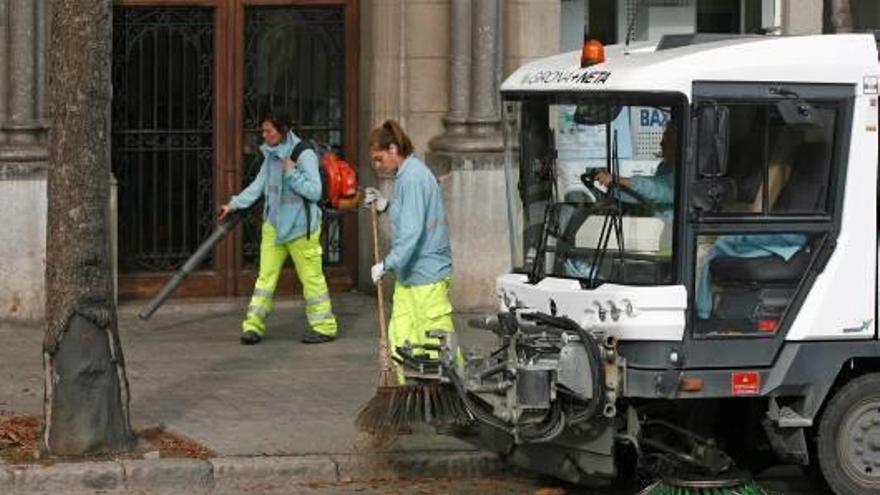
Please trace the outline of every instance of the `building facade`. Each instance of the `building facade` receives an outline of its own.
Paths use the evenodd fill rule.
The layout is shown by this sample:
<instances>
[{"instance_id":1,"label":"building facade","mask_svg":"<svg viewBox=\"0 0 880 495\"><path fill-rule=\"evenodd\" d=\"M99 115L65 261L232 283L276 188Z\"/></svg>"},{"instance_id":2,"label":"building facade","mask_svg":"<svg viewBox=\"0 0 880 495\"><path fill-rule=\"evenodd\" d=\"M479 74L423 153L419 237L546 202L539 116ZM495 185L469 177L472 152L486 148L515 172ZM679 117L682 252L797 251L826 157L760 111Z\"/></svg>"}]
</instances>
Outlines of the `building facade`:
<instances>
[{"instance_id":1,"label":"building facade","mask_svg":"<svg viewBox=\"0 0 880 495\"><path fill-rule=\"evenodd\" d=\"M114 10L112 172L118 184L114 220L120 298L143 298L152 295L212 231L217 207L250 181L260 166L258 120L265 113L278 110L294 119L299 133L329 144L358 167L362 184L392 186L376 179L368 163L365 142L368 131L388 117L399 120L412 136L417 151L435 171L443 187L454 252L453 304L463 310L493 305L495 275L509 269L498 84L521 63L562 51L579 49L585 32L608 43L659 38L666 33L778 31L793 34L829 31L828 8L821 0L647 0L639 10L639 0L116 0ZM0 230L0 320L37 321L43 317L45 258L63 246L45 246L47 150L45 50L48 30L48 0L0 0L0 121L0 204L7 228ZM251 294L258 254L258 217L254 216L217 248L179 290L177 296L237 297ZM368 216L358 211L328 217L324 230L325 258L331 289L368 288L372 257ZM872 1L852 0L855 30L880 26L880 13ZM299 292L292 270L282 279L280 291Z\"/></svg>"}]
</instances>

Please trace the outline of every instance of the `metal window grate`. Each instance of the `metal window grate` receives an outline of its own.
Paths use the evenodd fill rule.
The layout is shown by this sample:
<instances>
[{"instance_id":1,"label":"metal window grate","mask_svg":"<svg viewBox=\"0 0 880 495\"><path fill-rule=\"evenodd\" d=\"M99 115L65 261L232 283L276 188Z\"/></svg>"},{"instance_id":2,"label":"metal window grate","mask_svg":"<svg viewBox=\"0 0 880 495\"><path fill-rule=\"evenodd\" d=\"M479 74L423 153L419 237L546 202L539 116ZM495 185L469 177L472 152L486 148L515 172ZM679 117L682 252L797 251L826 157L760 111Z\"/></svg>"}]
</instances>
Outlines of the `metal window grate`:
<instances>
[{"instance_id":1,"label":"metal window grate","mask_svg":"<svg viewBox=\"0 0 880 495\"><path fill-rule=\"evenodd\" d=\"M112 134L112 169L119 182L119 213L120 273L169 271L178 268L212 232L214 217L214 117L213 113L214 85L214 32L213 9L194 7L114 7ZM213 265L210 255L203 263L205 267Z\"/></svg>"},{"instance_id":2,"label":"metal window grate","mask_svg":"<svg viewBox=\"0 0 880 495\"><path fill-rule=\"evenodd\" d=\"M243 181L248 184L256 175L261 165L259 122L261 116L270 112L279 112L293 119L298 134L332 146L338 152L343 153L345 89L344 11L342 7L248 7L245 12L244 124L245 142L243 153ZM324 246L324 262L328 265L341 265L343 258L341 238L343 216L326 215L323 228ZM260 217L256 214L245 221L243 245L244 266L258 265L260 236Z\"/></svg>"}]
</instances>

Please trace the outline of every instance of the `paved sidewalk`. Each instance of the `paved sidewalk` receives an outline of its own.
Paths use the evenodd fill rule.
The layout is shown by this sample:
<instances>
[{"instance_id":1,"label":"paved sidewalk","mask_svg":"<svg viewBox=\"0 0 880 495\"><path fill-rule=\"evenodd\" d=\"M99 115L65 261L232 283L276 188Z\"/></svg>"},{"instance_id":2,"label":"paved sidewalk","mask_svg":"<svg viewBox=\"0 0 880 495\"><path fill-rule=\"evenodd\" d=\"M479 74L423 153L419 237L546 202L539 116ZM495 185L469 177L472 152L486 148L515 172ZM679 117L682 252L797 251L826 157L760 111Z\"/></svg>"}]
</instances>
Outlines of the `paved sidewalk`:
<instances>
[{"instance_id":1,"label":"paved sidewalk","mask_svg":"<svg viewBox=\"0 0 880 495\"><path fill-rule=\"evenodd\" d=\"M351 293L333 297L342 330L341 338L333 343L306 347L297 340L305 330L302 301L282 300L269 320L268 337L258 346L245 347L238 344L240 318L248 301L174 302L162 307L150 321L142 322L135 317L140 305L126 305L120 308L120 326L131 385L133 422L139 428L162 424L209 447L216 456L208 460L176 459L135 460L14 466L0 464L0 494L193 494L230 495L244 493L313 495L351 493L387 479L402 477L460 479L494 474L510 485L485 485L478 493L519 493L528 493L535 484L522 477L508 477L498 459L453 439L425 433L402 438L385 453L357 448L362 439L353 429L353 419L360 406L372 395L376 376L376 331L375 298ZM22 328L0 323L0 410L41 415L42 388L41 349L43 327ZM465 326L470 315L456 315L457 329L466 347L489 347L493 341L492 334ZM817 493L794 474L769 479L768 487L793 495ZM426 493L417 487L404 493ZM396 493L378 489L367 492Z\"/></svg>"},{"instance_id":2,"label":"paved sidewalk","mask_svg":"<svg viewBox=\"0 0 880 495\"><path fill-rule=\"evenodd\" d=\"M223 472L221 459L279 456L283 472L296 472L307 457L316 474L325 470L334 479L369 472L362 459L377 457L374 452L361 449L365 439L353 428L353 420L361 405L371 397L375 387L377 326L374 298L354 293L334 295L334 306L341 328L341 337L333 343L309 346L298 341L306 329L302 300L280 300L268 321L267 337L257 346L241 346L238 341L241 318L247 303L245 299L214 302L172 302L161 308L150 321L141 322L136 315L140 305L122 305L118 314L132 396L132 419L136 429L163 424L168 430L190 437L212 450L218 459L208 462L191 461L199 470L209 465L213 477ZM43 389L41 362L42 327L23 328L0 323L0 410L40 415ZM450 472L462 472L471 458L480 469L497 467L497 462L454 439L425 433L403 437L387 450L393 454L378 472L390 473L388 466L427 462L435 468L451 458L456 466ZM490 346L492 334L466 327L467 315L456 315L457 328L466 345ZM359 466L343 475L340 466ZM0 470L0 488L8 474ZM116 466L100 468L116 473ZM114 475L104 473L104 479L112 479Z\"/></svg>"}]
</instances>

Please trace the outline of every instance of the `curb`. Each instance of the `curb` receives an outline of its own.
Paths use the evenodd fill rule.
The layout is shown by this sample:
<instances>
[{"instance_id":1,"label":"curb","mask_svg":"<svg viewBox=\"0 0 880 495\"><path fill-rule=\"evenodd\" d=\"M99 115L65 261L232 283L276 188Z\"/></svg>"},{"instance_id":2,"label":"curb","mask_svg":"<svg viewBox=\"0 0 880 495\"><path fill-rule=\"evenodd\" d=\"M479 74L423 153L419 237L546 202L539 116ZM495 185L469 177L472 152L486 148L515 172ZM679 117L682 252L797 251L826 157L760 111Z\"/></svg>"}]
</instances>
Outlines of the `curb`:
<instances>
[{"instance_id":1,"label":"curb","mask_svg":"<svg viewBox=\"0 0 880 495\"><path fill-rule=\"evenodd\" d=\"M483 452L444 451L439 452L388 453L371 455L363 454L337 455L331 456L337 464L339 480L371 478L392 478L413 476L430 477L477 477L497 473L504 467L496 455Z\"/></svg>"},{"instance_id":2,"label":"curb","mask_svg":"<svg viewBox=\"0 0 880 495\"><path fill-rule=\"evenodd\" d=\"M191 459L155 459L153 460L127 460L119 461L124 471L125 477L124 488L136 493L152 491L160 493L207 493L213 485L213 474L214 470L211 462Z\"/></svg>"},{"instance_id":3,"label":"curb","mask_svg":"<svg viewBox=\"0 0 880 495\"><path fill-rule=\"evenodd\" d=\"M105 462L61 463L53 465L14 465L7 467L12 475L12 493L60 493L90 491L100 491L112 492L124 487L124 471L122 465L113 461Z\"/></svg>"},{"instance_id":4,"label":"curb","mask_svg":"<svg viewBox=\"0 0 880 495\"><path fill-rule=\"evenodd\" d=\"M129 460L49 464L0 465L0 493L25 494L137 493L142 494L232 494L257 490L261 493L289 493L291 485L310 483L346 483L359 480L394 479L405 477L477 477L500 473L503 468L502 463L495 455L482 452L455 451L406 453L341 454L265 457L226 457L207 460L179 459Z\"/></svg>"},{"instance_id":5,"label":"curb","mask_svg":"<svg viewBox=\"0 0 880 495\"><path fill-rule=\"evenodd\" d=\"M13 488L13 475L11 471L4 466L0 465L0 493L11 493Z\"/></svg>"},{"instance_id":6,"label":"curb","mask_svg":"<svg viewBox=\"0 0 880 495\"><path fill-rule=\"evenodd\" d=\"M261 493L276 491L297 483L320 482L338 482L338 473L336 465L329 456L303 456L299 457L262 457L219 458L210 460L214 467L213 493L231 494L251 491Z\"/></svg>"}]
</instances>

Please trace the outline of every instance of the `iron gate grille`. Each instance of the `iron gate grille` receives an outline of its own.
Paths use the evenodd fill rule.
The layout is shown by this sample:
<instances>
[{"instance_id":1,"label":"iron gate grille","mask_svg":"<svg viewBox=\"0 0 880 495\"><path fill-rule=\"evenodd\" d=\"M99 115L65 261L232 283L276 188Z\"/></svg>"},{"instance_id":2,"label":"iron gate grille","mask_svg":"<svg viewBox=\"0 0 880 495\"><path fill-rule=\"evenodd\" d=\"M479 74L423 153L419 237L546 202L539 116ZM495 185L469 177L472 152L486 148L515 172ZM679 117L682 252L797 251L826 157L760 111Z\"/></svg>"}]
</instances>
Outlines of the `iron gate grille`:
<instances>
[{"instance_id":1,"label":"iron gate grille","mask_svg":"<svg viewBox=\"0 0 880 495\"><path fill-rule=\"evenodd\" d=\"M246 185L256 176L261 165L259 118L270 112L282 114L292 119L298 134L332 146L338 152L343 153L345 60L344 11L342 7L247 7L245 19L244 114L245 143L243 151L243 180ZM337 215L327 214L323 225L324 249L324 264L341 266L343 258L341 236L343 218ZM259 255L261 207L257 206L244 225L243 251L244 265L250 267L257 266Z\"/></svg>"},{"instance_id":2,"label":"iron gate grille","mask_svg":"<svg viewBox=\"0 0 880 495\"><path fill-rule=\"evenodd\" d=\"M122 273L167 271L177 269L211 233L214 220L214 114L214 26L212 9L196 7L115 7L113 37L112 169L119 183L119 266ZM210 255L202 264L202 268L212 267L213 259Z\"/></svg>"}]
</instances>

